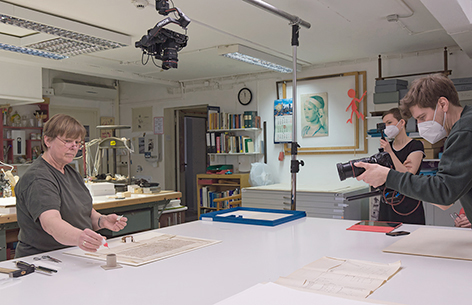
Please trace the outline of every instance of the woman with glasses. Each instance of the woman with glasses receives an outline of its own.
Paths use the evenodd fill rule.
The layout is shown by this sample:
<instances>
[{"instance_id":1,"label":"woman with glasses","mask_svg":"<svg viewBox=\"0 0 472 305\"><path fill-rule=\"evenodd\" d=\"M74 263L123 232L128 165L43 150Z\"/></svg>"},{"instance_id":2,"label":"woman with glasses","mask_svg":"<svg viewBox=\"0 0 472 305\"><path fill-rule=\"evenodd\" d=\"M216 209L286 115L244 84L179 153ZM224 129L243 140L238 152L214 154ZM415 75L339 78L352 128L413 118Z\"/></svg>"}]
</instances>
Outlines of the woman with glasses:
<instances>
[{"instance_id":1,"label":"woman with glasses","mask_svg":"<svg viewBox=\"0 0 472 305\"><path fill-rule=\"evenodd\" d=\"M48 120L43 129L42 147L44 152L29 168L15 187L17 214L17 220L20 230L18 237L19 241L14 257L21 257L59 249L68 246L77 246L86 251L95 252L102 245L103 237L94 231L104 228L117 232L126 226L126 217L119 218L116 214L102 215L92 208L92 198L79 173L69 165L82 145L86 132L85 128L75 119L65 114L57 114Z\"/></svg>"}]
</instances>

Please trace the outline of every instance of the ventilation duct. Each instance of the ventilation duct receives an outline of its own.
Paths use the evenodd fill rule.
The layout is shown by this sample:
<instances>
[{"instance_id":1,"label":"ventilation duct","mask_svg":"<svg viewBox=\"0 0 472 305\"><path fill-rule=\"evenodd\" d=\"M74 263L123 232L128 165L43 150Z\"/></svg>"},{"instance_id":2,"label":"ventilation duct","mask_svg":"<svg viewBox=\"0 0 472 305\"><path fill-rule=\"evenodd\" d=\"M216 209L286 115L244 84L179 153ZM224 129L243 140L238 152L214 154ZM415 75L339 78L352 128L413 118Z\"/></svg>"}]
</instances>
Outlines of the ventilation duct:
<instances>
[{"instance_id":1,"label":"ventilation duct","mask_svg":"<svg viewBox=\"0 0 472 305\"><path fill-rule=\"evenodd\" d=\"M54 95L58 96L62 96L77 97L84 99L103 100L114 100L117 96L117 92L116 88L98 84L91 84L80 82L60 79L53 82L52 86L54 90Z\"/></svg>"}]
</instances>

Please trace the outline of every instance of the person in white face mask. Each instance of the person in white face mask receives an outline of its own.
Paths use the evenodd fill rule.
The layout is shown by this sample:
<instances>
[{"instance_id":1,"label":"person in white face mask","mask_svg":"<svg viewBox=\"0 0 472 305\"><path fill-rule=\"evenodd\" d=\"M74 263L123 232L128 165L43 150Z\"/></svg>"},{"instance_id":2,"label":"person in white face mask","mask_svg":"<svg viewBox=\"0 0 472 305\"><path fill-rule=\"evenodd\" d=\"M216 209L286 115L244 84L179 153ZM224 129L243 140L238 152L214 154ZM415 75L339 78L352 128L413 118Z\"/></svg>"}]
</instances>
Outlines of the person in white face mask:
<instances>
[{"instance_id":1,"label":"person in white face mask","mask_svg":"<svg viewBox=\"0 0 472 305\"><path fill-rule=\"evenodd\" d=\"M442 208L446 209L460 199L468 220L472 220L472 106L462 107L459 102L458 94L452 81L442 74L436 74L417 79L412 84L407 94L400 102L400 109L404 118L412 116L417 120L420 135L433 144L447 136L437 174L433 176L414 175L409 172L402 172L384 167L377 164L359 162L354 165L367 170L356 178L376 187L385 184L387 188L393 189L407 196L435 204Z\"/></svg>"},{"instance_id":2,"label":"person in white face mask","mask_svg":"<svg viewBox=\"0 0 472 305\"><path fill-rule=\"evenodd\" d=\"M391 141L380 139L380 145L382 149L390 155L394 165L394 169L400 172L409 172L413 174L419 174L421 163L424 156L424 147L422 142L408 137L405 130L406 122L402 117L399 108L393 108L383 114L382 119L386 126L384 133ZM392 221L413 224L425 224L425 216L423 204L420 200L413 199L400 194L393 197L399 200L394 202L382 195L380 200L379 215L378 221ZM385 194L395 192L392 190L386 190Z\"/></svg>"}]
</instances>

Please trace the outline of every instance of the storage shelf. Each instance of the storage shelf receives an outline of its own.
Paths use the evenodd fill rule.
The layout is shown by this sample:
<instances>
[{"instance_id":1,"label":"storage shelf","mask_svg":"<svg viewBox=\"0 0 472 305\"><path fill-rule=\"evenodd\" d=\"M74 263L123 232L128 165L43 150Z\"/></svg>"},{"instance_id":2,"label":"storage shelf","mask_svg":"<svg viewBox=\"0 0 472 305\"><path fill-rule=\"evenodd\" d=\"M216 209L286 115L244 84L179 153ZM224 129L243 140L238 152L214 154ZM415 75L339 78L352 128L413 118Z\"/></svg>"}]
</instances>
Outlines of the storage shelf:
<instances>
[{"instance_id":1,"label":"storage shelf","mask_svg":"<svg viewBox=\"0 0 472 305\"><path fill-rule=\"evenodd\" d=\"M12 126L8 126L4 125L3 127L4 129L21 130L41 130L44 128L40 127L24 127Z\"/></svg>"},{"instance_id":2,"label":"storage shelf","mask_svg":"<svg viewBox=\"0 0 472 305\"><path fill-rule=\"evenodd\" d=\"M202 206L202 200L201 196L203 187L212 187L209 190L218 192L223 191L230 189L234 189L238 188L241 193L242 189L250 186L249 181L249 173L239 173L235 174L196 174L197 194L197 200L198 218L199 220L203 210L210 210L217 211L223 209L221 206L215 207ZM215 183L200 183L200 180L203 180L210 179L217 182ZM230 181L234 183L217 183L221 180ZM207 203L210 205L210 202Z\"/></svg>"},{"instance_id":3,"label":"storage shelf","mask_svg":"<svg viewBox=\"0 0 472 305\"><path fill-rule=\"evenodd\" d=\"M208 132L217 132L234 131L262 131L262 128L239 128L237 129L209 129Z\"/></svg>"},{"instance_id":4,"label":"storage shelf","mask_svg":"<svg viewBox=\"0 0 472 305\"><path fill-rule=\"evenodd\" d=\"M209 153L207 154L212 155L229 156L246 155L259 155L263 154L259 152L254 152L256 153Z\"/></svg>"}]
</instances>

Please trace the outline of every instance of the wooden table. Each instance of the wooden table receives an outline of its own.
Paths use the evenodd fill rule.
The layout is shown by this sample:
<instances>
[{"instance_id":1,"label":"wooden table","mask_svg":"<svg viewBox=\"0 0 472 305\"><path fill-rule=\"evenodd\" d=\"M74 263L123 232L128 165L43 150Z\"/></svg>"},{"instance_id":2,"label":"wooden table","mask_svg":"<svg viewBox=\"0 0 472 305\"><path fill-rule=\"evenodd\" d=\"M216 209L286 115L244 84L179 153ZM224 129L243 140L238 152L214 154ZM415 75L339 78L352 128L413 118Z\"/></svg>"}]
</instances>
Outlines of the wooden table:
<instances>
[{"instance_id":1,"label":"wooden table","mask_svg":"<svg viewBox=\"0 0 472 305\"><path fill-rule=\"evenodd\" d=\"M173 199L181 198L182 193L174 191L162 191L157 194L132 194L131 197L123 199L112 199L105 196L97 196L93 197L93 207L98 211L104 214L108 214L112 213L123 214L128 218L128 224L125 229L119 232L114 232L107 230L101 230L100 234L110 237L151 229L155 229L159 227L159 218L169 202ZM7 243L17 241L18 227L16 214L10 214L8 215L0 215L0 261L7 259Z\"/></svg>"}]
</instances>

